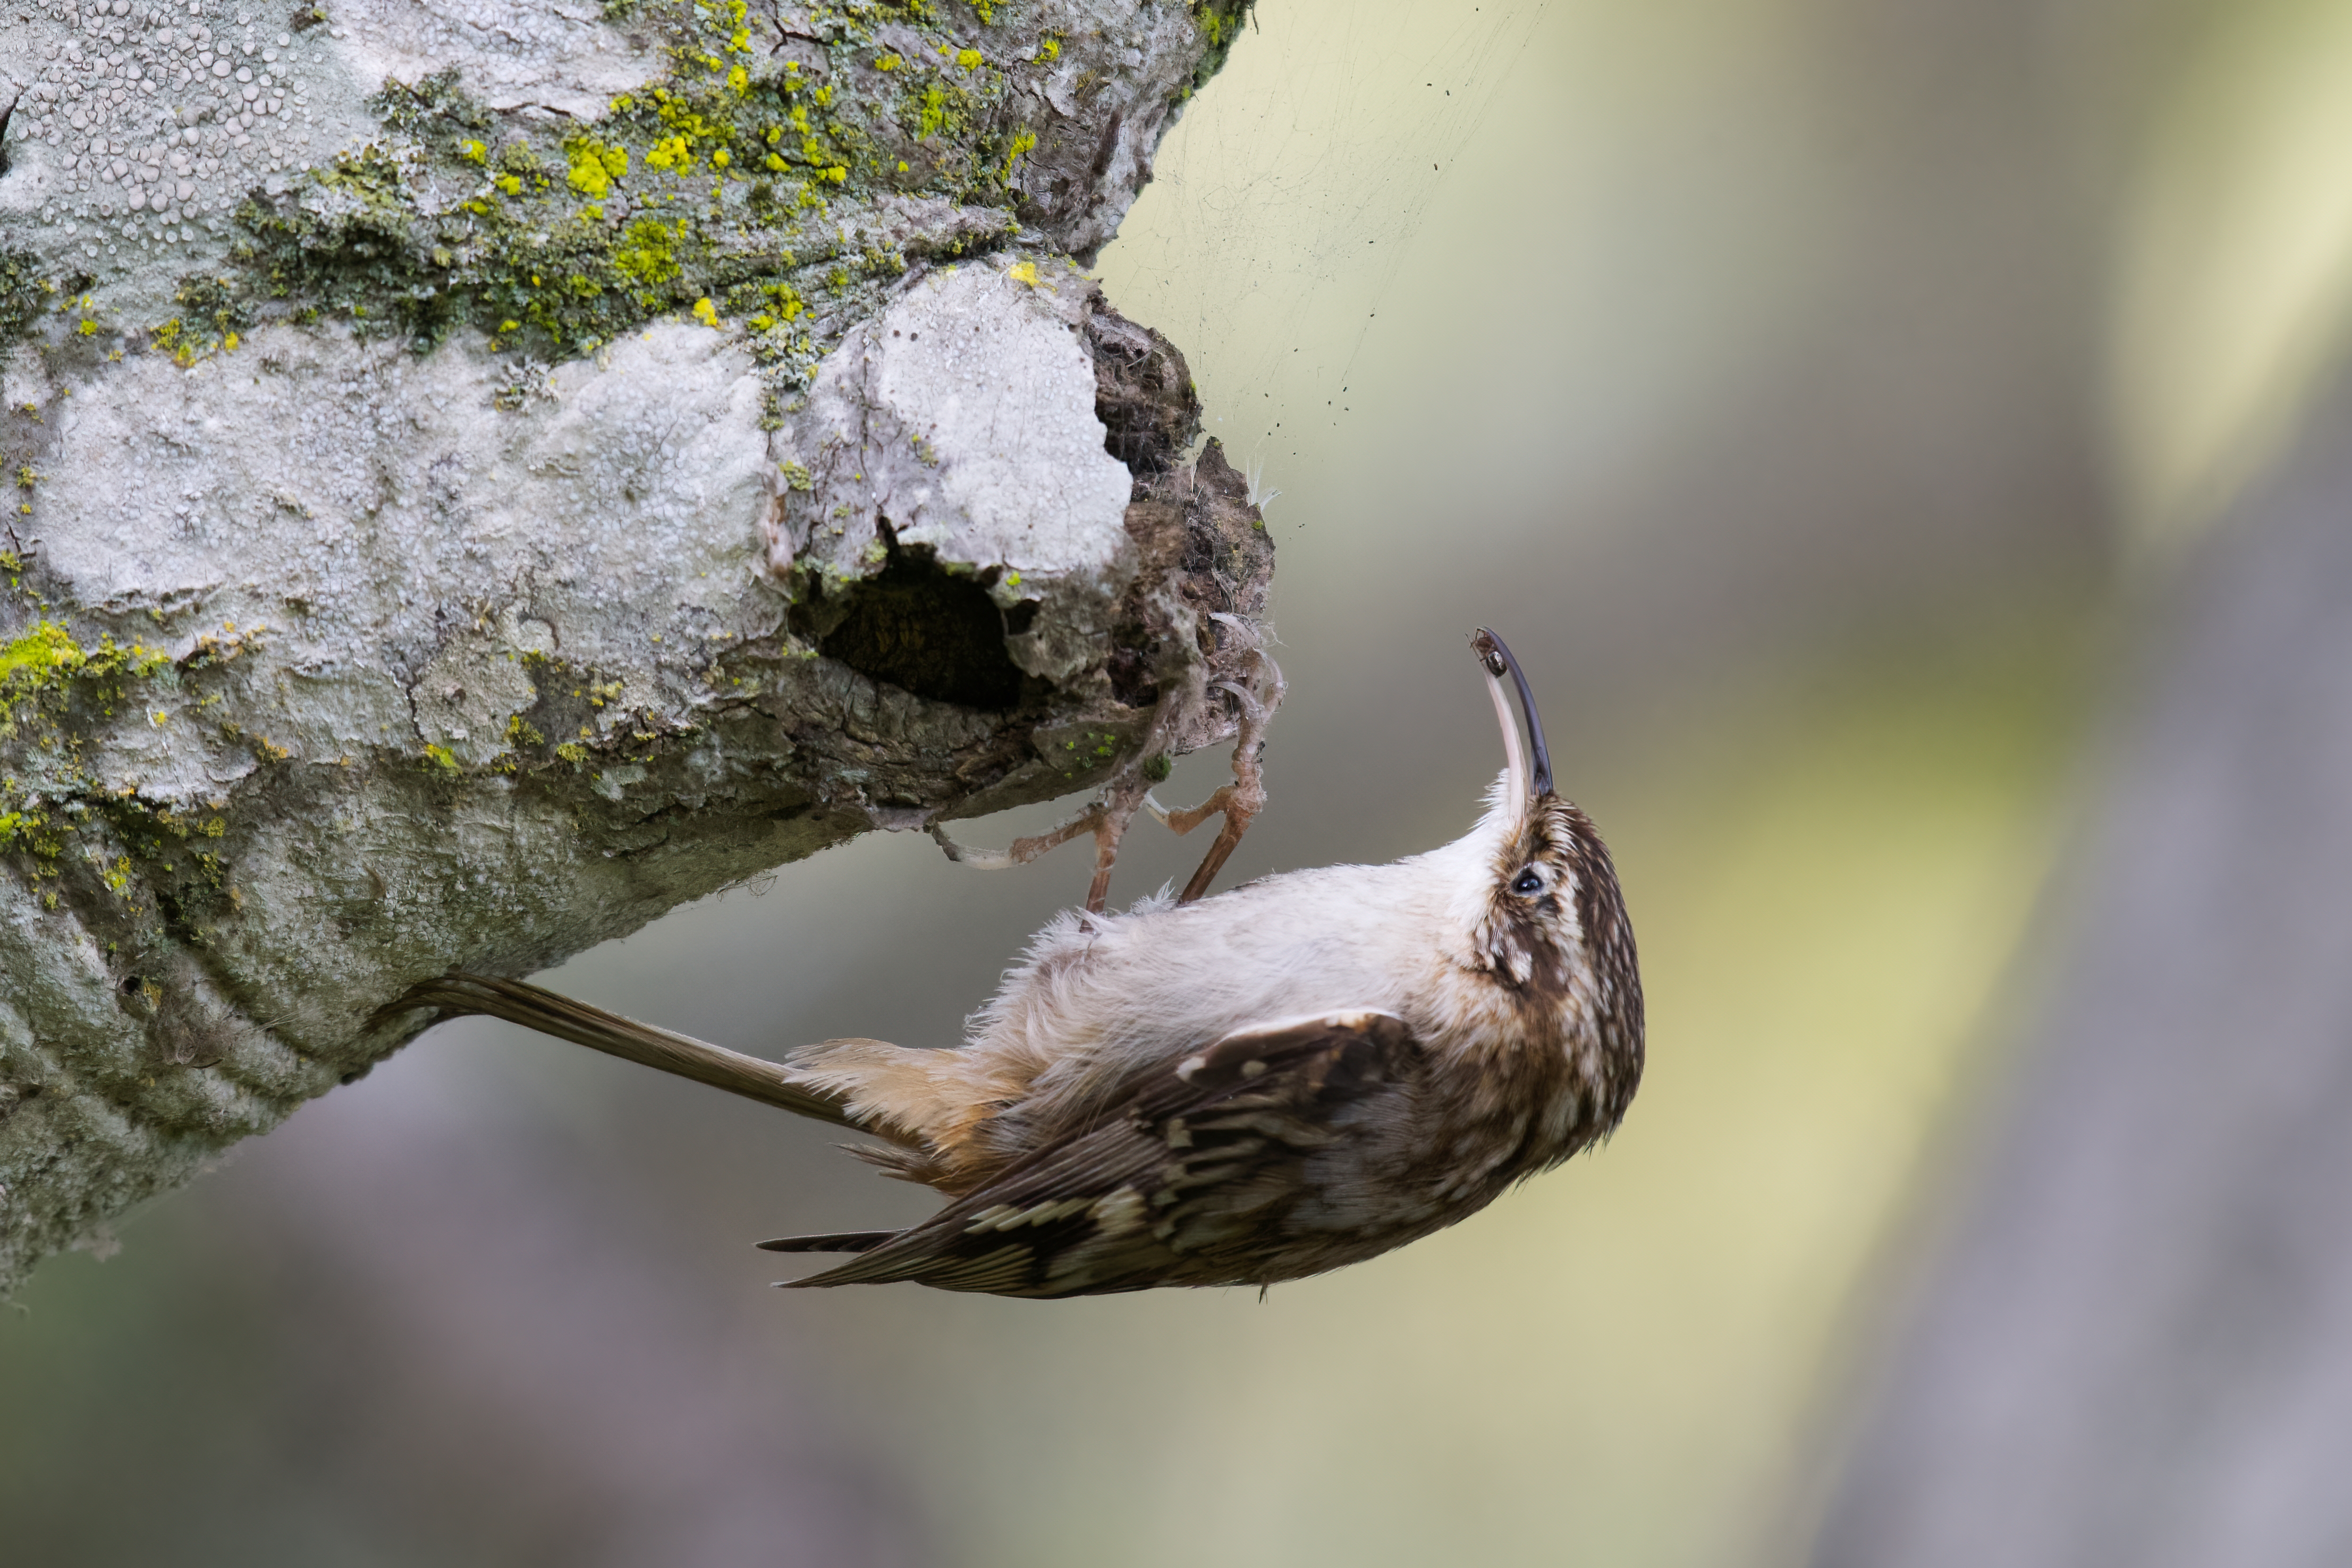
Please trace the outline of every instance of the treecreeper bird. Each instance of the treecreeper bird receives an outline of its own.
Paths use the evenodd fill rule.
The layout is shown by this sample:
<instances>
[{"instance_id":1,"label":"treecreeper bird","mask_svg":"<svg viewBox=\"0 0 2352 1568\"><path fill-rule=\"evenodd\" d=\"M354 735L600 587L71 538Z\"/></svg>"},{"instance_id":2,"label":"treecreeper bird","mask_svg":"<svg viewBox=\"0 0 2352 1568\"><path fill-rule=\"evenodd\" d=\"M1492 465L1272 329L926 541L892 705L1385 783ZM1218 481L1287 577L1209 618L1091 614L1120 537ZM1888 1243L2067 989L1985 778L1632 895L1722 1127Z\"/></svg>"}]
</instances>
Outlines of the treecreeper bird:
<instances>
[{"instance_id":1,"label":"treecreeper bird","mask_svg":"<svg viewBox=\"0 0 2352 1568\"><path fill-rule=\"evenodd\" d=\"M1158 895L1124 913L1066 911L1036 935L957 1049L909 1049L866 1039L826 1040L772 1063L636 1023L518 982L457 974L415 988L393 1007L492 1015L881 1139L856 1152L891 1175L931 1186L949 1200L933 1217L906 1228L796 1237L760 1243L775 1251L855 1254L794 1287L911 1281L943 1289L1048 1299L1165 1286L1271 1285L1374 1257L1474 1214L1514 1183L1558 1165L1615 1129L1634 1093L1643 1064L1643 1010L1635 946L1610 854L1585 813L1556 793L1543 733L1523 672L1503 643L1483 628L1473 639L1502 726L1507 765L1476 826L1453 844L1387 864L1334 866L1271 875L1192 903Z\"/></svg>"}]
</instances>

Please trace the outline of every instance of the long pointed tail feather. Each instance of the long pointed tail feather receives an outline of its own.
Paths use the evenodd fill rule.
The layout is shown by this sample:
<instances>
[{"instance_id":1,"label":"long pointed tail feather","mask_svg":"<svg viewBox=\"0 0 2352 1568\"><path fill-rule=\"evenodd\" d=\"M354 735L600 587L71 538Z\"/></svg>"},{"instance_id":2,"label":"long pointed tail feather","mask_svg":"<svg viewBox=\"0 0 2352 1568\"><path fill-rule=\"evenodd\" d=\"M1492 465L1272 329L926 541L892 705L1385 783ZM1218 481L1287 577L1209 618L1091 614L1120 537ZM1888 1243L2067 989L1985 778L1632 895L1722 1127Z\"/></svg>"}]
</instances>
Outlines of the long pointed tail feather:
<instances>
[{"instance_id":1,"label":"long pointed tail feather","mask_svg":"<svg viewBox=\"0 0 2352 1568\"><path fill-rule=\"evenodd\" d=\"M852 1118L840 1097L800 1085L782 1065L633 1020L522 982L456 971L417 985L379 1012L379 1017L426 1007L438 1009L445 1018L472 1014L493 1017L811 1118L873 1133Z\"/></svg>"},{"instance_id":2,"label":"long pointed tail feather","mask_svg":"<svg viewBox=\"0 0 2352 1568\"><path fill-rule=\"evenodd\" d=\"M899 1232L893 1230L853 1231L782 1238L756 1243L759 1249L776 1252L801 1253L819 1252L860 1253L870 1250L895 1238Z\"/></svg>"}]
</instances>

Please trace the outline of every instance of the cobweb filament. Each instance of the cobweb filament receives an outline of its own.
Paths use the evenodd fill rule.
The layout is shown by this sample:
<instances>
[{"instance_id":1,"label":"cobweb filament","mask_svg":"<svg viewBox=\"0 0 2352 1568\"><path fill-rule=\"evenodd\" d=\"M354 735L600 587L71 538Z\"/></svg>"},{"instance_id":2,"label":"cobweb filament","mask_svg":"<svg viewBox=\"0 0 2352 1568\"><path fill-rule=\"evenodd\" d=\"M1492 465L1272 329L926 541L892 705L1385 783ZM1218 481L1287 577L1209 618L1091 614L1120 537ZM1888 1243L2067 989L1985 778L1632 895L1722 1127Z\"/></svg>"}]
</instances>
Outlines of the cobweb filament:
<instances>
[{"instance_id":1,"label":"cobweb filament","mask_svg":"<svg viewBox=\"0 0 2352 1568\"><path fill-rule=\"evenodd\" d=\"M1260 465L1295 454L1297 437L1345 419L1349 373L1428 207L1525 47L1542 12L1541 0L1347 3L1343 0L1286 0L1262 6L1211 90L1192 104L1160 147L1154 177L1101 259L1104 287L1122 312L1163 329L1184 349L1208 413L1208 425L1261 485Z\"/></svg>"}]
</instances>

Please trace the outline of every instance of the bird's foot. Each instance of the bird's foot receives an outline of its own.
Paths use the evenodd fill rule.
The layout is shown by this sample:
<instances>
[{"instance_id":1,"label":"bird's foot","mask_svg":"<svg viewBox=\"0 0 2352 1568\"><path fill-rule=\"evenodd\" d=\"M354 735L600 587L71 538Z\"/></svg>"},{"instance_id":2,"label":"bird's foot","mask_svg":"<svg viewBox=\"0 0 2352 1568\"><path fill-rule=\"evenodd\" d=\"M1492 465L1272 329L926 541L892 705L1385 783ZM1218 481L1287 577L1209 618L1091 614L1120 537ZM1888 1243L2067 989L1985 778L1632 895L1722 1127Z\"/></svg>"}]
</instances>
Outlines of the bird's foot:
<instances>
[{"instance_id":1,"label":"bird's foot","mask_svg":"<svg viewBox=\"0 0 2352 1568\"><path fill-rule=\"evenodd\" d=\"M1198 807L1172 811L1159 802L1133 772L1118 778L1084 809L1044 833L1016 839L1003 851L986 850L962 844L935 822L928 831L951 861L987 871L1025 864L1084 833L1094 836L1097 858L1085 908L1098 913L1105 907L1119 845L1138 810L1146 810L1174 832L1183 836L1213 815L1223 817L1221 831L1177 901L1190 904L1202 896L1266 801L1261 759L1265 731L1287 688L1277 665L1261 650L1256 650L1248 683L1219 682L1211 688L1233 698L1240 713L1233 760L1234 781L1218 789Z\"/></svg>"},{"instance_id":2,"label":"bird's foot","mask_svg":"<svg viewBox=\"0 0 2352 1568\"><path fill-rule=\"evenodd\" d=\"M1201 899L1265 803L1261 758L1265 732L1287 685L1273 660L1260 649L1255 654L1249 685L1220 682L1213 688L1234 698L1241 714L1232 763L1234 779L1195 808L1171 811L1147 792L1141 803L1165 826L1181 836L1188 833L1213 816L1223 816L1222 830L1177 901L1184 904Z\"/></svg>"},{"instance_id":3,"label":"bird's foot","mask_svg":"<svg viewBox=\"0 0 2352 1568\"><path fill-rule=\"evenodd\" d=\"M1026 863L1084 833L1091 833L1096 842L1096 863L1085 908L1098 914L1106 905L1111 873L1120 843L1146 793L1139 780L1118 781L1080 811L1044 833L1016 839L1003 852L978 849L960 843L935 823L929 831L951 861L982 869L1004 869Z\"/></svg>"}]
</instances>

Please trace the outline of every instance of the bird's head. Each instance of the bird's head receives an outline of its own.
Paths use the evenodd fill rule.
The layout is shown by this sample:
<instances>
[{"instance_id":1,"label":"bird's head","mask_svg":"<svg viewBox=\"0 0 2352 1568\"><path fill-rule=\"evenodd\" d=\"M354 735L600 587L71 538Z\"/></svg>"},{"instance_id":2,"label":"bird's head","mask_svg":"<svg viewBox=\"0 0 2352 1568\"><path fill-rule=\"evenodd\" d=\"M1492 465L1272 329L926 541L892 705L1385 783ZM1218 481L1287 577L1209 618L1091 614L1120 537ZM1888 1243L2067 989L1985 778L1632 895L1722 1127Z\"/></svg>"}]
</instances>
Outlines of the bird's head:
<instances>
[{"instance_id":1,"label":"bird's head","mask_svg":"<svg viewBox=\"0 0 2352 1568\"><path fill-rule=\"evenodd\" d=\"M1556 792L1544 731L1525 674L1507 646L1483 627L1472 638L1501 727L1507 764L1486 820L1462 847L1473 854L1475 881L1465 883L1468 965L1492 983L1496 1007L1611 1058L1638 1063L1642 1049L1643 1003L1634 942L1611 855L1588 816Z\"/></svg>"}]
</instances>

